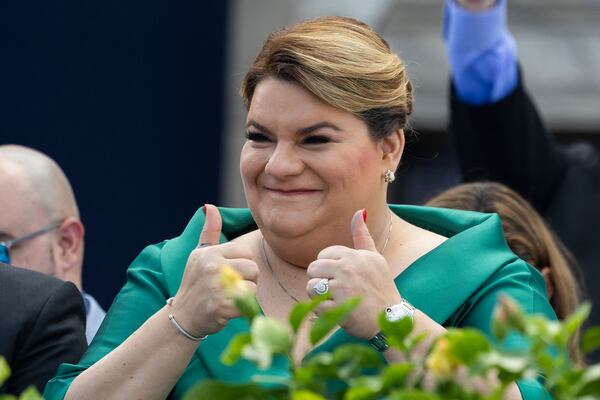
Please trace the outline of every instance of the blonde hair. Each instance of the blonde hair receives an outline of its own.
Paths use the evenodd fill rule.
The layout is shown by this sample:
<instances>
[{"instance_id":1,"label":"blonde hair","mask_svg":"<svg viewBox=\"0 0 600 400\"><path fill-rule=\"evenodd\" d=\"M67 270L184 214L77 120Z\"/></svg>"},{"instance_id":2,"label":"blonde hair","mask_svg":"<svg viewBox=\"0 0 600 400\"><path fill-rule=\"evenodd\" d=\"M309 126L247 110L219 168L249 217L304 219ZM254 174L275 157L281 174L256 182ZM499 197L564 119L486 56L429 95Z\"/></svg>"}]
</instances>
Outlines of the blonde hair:
<instances>
[{"instance_id":1,"label":"blonde hair","mask_svg":"<svg viewBox=\"0 0 600 400\"><path fill-rule=\"evenodd\" d=\"M505 236L508 244L515 254L533 266L540 270L545 267L549 267L551 272L551 280L555 290L550 302L558 317L563 320L575 311L581 301L581 288L576 277L579 273L574 260L570 253L541 217L526 200L514 191L506 186L496 182L477 182L458 185L434 197L427 202L428 206L468 210L490 213L496 213L501 217ZM582 358L577 346L578 336L570 345L570 353L575 362L582 363Z\"/></svg>"},{"instance_id":2,"label":"blonde hair","mask_svg":"<svg viewBox=\"0 0 600 400\"><path fill-rule=\"evenodd\" d=\"M390 49L386 41L367 25L355 19L343 17L319 17L270 34L244 79L240 92L246 107L250 106L256 86L265 78L274 78L297 83L326 103L351 113L365 121L373 138L385 137L397 129L403 129L412 110L412 86L408 78L405 65Z\"/></svg>"}]
</instances>

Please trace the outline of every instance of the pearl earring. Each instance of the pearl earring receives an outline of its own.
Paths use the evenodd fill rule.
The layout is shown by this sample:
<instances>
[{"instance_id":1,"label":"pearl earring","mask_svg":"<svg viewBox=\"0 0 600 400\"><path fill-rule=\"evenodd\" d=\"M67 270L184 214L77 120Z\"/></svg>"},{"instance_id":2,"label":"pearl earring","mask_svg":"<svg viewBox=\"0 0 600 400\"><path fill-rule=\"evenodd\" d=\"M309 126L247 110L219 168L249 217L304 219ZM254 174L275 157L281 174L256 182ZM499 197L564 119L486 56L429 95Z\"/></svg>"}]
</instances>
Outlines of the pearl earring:
<instances>
[{"instance_id":1,"label":"pearl earring","mask_svg":"<svg viewBox=\"0 0 600 400\"><path fill-rule=\"evenodd\" d=\"M390 183L394 182L395 178L395 175L393 171L389 169L387 169L384 174L383 177L383 178L386 183Z\"/></svg>"}]
</instances>

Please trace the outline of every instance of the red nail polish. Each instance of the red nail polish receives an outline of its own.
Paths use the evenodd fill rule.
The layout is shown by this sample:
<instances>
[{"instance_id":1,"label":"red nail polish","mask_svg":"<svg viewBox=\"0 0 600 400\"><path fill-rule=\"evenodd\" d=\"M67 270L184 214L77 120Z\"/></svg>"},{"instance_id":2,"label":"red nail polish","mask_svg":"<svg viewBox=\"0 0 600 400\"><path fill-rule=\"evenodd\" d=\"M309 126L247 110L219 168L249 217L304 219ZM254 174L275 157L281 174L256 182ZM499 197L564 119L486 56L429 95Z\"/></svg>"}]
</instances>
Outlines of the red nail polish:
<instances>
[{"instance_id":1,"label":"red nail polish","mask_svg":"<svg viewBox=\"0 0 600 400\"><path fill-rule=\"evenodd\" d=\"M206 203L202 208L202 210L205 216L206 216Z\"/></svg>"},{"instance_id":2,"label":"red nail polish","mask_svg":"<svg viewBox=\"0 0 600 400\"><path fill-rule=\"evenodd\" d=\"M366 208L364 209L363 210L362 214L364 222L366 223L367 219L367 212Z\"/></svg>"}]
</instances>

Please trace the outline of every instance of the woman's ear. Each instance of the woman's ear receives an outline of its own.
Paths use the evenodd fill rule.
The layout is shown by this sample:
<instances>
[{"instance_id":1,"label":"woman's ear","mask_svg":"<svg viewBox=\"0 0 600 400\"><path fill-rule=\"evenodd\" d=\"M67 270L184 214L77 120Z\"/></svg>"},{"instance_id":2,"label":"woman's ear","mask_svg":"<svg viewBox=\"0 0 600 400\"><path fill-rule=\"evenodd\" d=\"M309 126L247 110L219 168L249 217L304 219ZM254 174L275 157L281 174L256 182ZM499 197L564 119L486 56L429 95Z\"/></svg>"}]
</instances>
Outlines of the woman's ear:
<instances>
[{"instance_id":1,"label":"woman's ear","mask_svg":"<svg viewBox=\"0 0 600 400\"><path fill-rule=\"evenodd\" d=\"M547 291L548 299L552 299L554 292L554 286L552 276L552 272L550 268L551 267L543 267L540 271L542 274L546 282L546 287Z\"/></svg>"},{"instance_id":2,"label":"woman's ear","mask_svg":"<svg viewBox=\"0 0 600 400\"><path fill-rule=\"evenodd\" d=\"M401 157L402 157L405 144L405 137L403 129L396 129L394 132L382 139L381 143L382 155L382 160L384 163L386 168L395 171L400 163Z\"/></svg>"}]
</instances>

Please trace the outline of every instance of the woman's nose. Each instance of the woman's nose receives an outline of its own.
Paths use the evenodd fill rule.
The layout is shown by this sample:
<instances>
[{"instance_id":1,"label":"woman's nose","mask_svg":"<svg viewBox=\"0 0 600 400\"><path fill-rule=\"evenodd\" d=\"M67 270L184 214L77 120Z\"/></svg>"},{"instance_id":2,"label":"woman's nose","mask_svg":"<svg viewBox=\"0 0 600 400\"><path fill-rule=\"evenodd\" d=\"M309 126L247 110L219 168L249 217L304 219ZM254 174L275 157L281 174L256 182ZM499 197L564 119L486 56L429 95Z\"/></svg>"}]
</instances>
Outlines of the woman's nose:
<instances>
[{"instance_id":1,"label":"woman's nose","mask_svg":"<svg viewBox=\"0 0 600 400\"><path fill-rule=\"evenodd\" d=\"M265 172L270 175L279 178L283 178L290 176L299 175L303 170L303 163L292 144L278 143L273 151L270 155L265 167Z\"/></svg>"}]
</instances>

